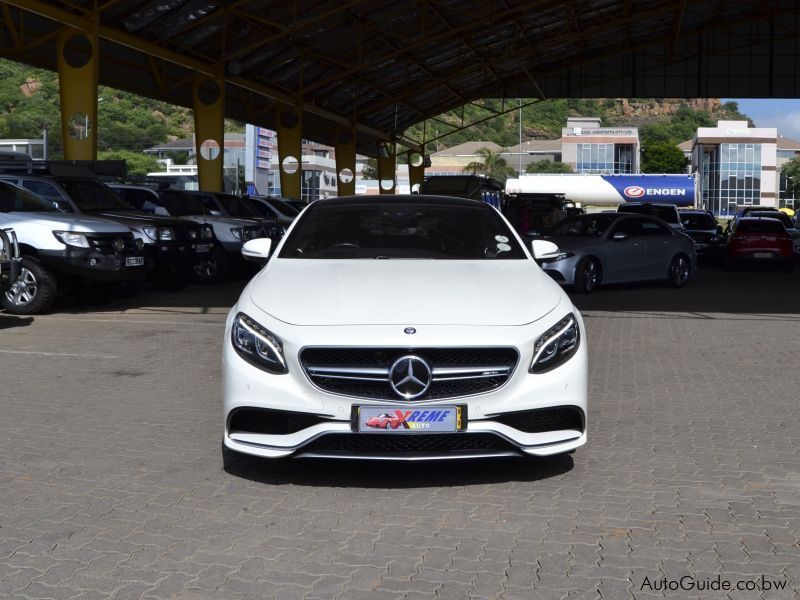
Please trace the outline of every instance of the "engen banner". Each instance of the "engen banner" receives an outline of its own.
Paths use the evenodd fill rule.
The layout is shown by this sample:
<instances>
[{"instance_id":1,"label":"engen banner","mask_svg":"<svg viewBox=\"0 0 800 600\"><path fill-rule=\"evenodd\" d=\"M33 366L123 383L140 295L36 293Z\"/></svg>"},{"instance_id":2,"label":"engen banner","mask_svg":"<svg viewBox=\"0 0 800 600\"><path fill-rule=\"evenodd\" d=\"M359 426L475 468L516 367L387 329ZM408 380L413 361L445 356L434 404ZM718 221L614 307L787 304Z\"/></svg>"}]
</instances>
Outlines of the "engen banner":
<instances>
[{"instance_id":1,"label":"engen banner","mask_svg":"<svg viewBox=\"0 0 800 600\"><path fill-rule=\"evenodd\" d=\"M680 206L691 206L695 205L696 187L695 176L684 174L652 175L595 175L573 174L524 174L520 178L506 180L506 193L513 194L525 193L532 194L564 194L567 199L585 206L616 206L623 202L653 202L674 204Z\"/></svg>"}]
</instances>

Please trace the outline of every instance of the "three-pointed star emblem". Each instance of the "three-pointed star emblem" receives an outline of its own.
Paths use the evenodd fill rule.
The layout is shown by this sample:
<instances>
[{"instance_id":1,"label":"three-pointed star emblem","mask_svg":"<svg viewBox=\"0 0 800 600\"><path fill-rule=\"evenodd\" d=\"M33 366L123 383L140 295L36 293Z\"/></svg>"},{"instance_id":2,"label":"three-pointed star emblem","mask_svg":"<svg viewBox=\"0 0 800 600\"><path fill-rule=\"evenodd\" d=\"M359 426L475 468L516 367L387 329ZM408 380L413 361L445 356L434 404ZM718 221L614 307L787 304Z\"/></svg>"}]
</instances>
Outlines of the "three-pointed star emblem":
<instances>
[{"instance_id":1,"label":"three-pointed star emblem","mask_svg":"<svg viewBox=\"0 0 800 600\"><path fill-rule=\"evenodd\" d=\"M413 355L410 355L399 358L392 366L389 373L389 383L393 390L400 396L408 400L416 398L423 395L428 389L432 382L432 373L430 368L426 361L419 357Z\"/></svg>"}]
</instances>

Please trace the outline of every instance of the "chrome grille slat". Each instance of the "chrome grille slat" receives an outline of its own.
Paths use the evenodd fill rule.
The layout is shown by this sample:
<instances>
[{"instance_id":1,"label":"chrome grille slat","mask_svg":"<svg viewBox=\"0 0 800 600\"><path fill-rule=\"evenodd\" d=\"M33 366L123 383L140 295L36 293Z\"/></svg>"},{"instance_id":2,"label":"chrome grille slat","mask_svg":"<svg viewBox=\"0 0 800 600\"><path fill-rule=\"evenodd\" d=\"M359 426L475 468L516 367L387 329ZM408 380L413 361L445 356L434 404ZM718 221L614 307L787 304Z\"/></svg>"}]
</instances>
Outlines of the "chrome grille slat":
<instances>
[{"instance_id":1,"label":"chrome grille slat","mask_svg":"<svg viewBox=\"0 0 800 600\"><path fill-rule=\"evenodd\" d=\"M464 397L488 392L499 388L508 381L518 361L517 349L505 347L472 348L304 348L298 356L309 380L317 387L325 391L346 396L369 399L382 399L402 402L408 401L392 391L389 381L391 365L399 358L410 355L420 356L429 364L431 371L431 386L425 394L415 399L420 401Z\"/></svg>"}]
</instances>

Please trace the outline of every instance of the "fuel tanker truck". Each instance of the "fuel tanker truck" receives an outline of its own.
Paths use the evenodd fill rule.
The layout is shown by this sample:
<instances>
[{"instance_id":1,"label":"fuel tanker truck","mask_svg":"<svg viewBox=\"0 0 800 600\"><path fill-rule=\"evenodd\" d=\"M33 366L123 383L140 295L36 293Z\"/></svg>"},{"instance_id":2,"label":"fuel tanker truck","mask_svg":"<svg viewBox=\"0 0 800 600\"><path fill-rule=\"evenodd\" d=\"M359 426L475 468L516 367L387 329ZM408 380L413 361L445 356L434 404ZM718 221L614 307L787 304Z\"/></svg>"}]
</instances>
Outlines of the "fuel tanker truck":
<instances>
[{"instance_id":1,"label":"fuel tanker truck","mask_svg":"<svg viewBox=\"0 0 800 600\"><path fill-rule=\"evenodd\" d=\"M624 202L637 202L668 203L683 207L694 206L697 198L697 181L694 174L647 174L625 175L563 174L523 174L518 178L509 178L506 182L506 194L521 200L528 195L534 196L561 195L567 200L584 207L614 207Z\"/></svg>"}]
</instances>

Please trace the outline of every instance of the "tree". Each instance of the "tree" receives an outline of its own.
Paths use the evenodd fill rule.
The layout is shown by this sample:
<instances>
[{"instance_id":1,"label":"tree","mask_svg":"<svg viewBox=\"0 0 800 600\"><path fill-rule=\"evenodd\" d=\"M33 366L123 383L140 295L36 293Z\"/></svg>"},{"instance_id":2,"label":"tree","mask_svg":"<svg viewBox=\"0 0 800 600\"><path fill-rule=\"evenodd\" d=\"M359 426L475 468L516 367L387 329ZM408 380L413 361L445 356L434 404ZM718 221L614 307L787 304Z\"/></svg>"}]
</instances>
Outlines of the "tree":
<instances>
[{"instance_id":1,"label":"tree","mask_svg":"<svg viewBox=\"0 0 800 600\"><path fill-rule=\"evenodd\" d=\"M98 159L105 160L125 160L127 165L129 178L143 178L147 173L164 170L162 164L157 161L153 156L139 152L135 152L127 150L116 150L114 151L104 151L98 152Z\"/></svg>"},{"instance_id":2,"label":"tree","mask_svg":"<svg viewBox=\"0 0 800 600\"><path fill-rule=\"evenodd\" d=\"M686 169L686 158L683 152L674 143L666 142L656 142L643 147L641 171L644 173L684 173Z\"/></svg>"},{"instance_id":3,"label":"tree","mask_svg":"<svg viewBox=\"0 0 800 600\"><path fill-rule=\"evenodd\" d=\"M787 178L787 190L800 190L800 157L797 156L786 163L781 167L781 174Z\"/></svg>"},{"instance_id":4,"label":"tree","mask_svg":"<svg viewBox=\"0 0 800 600\"><path fill-rule=\"evenodd\" d=\"M375 180L379 179L377 158L368 158L366 162L362 168L361 175L362 179L369 180Z\"/></svg>"},{"instance_id":5,"label":"tree","mask_svg":"<svg viewBox=\"0 0 800 600\"><path fill-rule=\"evenodd\" d=\"M499 154L488 148L482 148L476 151L476 156L480 157L481 160L471 162L464 167L464 172L479 175L486 175L504 181L516 171L508 166L506 160Z\"/></svg>"},{"instance_id":6,"label":"tree","mask_svg":"<svg viewBox=\"0 0 800 600\"><path fill-rule=\"evenodd\" d=\"M526 168L524 172L533 174L556 173L574 173L570 165L565 163L548 161L546 160L541 160L530 163Z\"/></svg>"}]
</instances>

